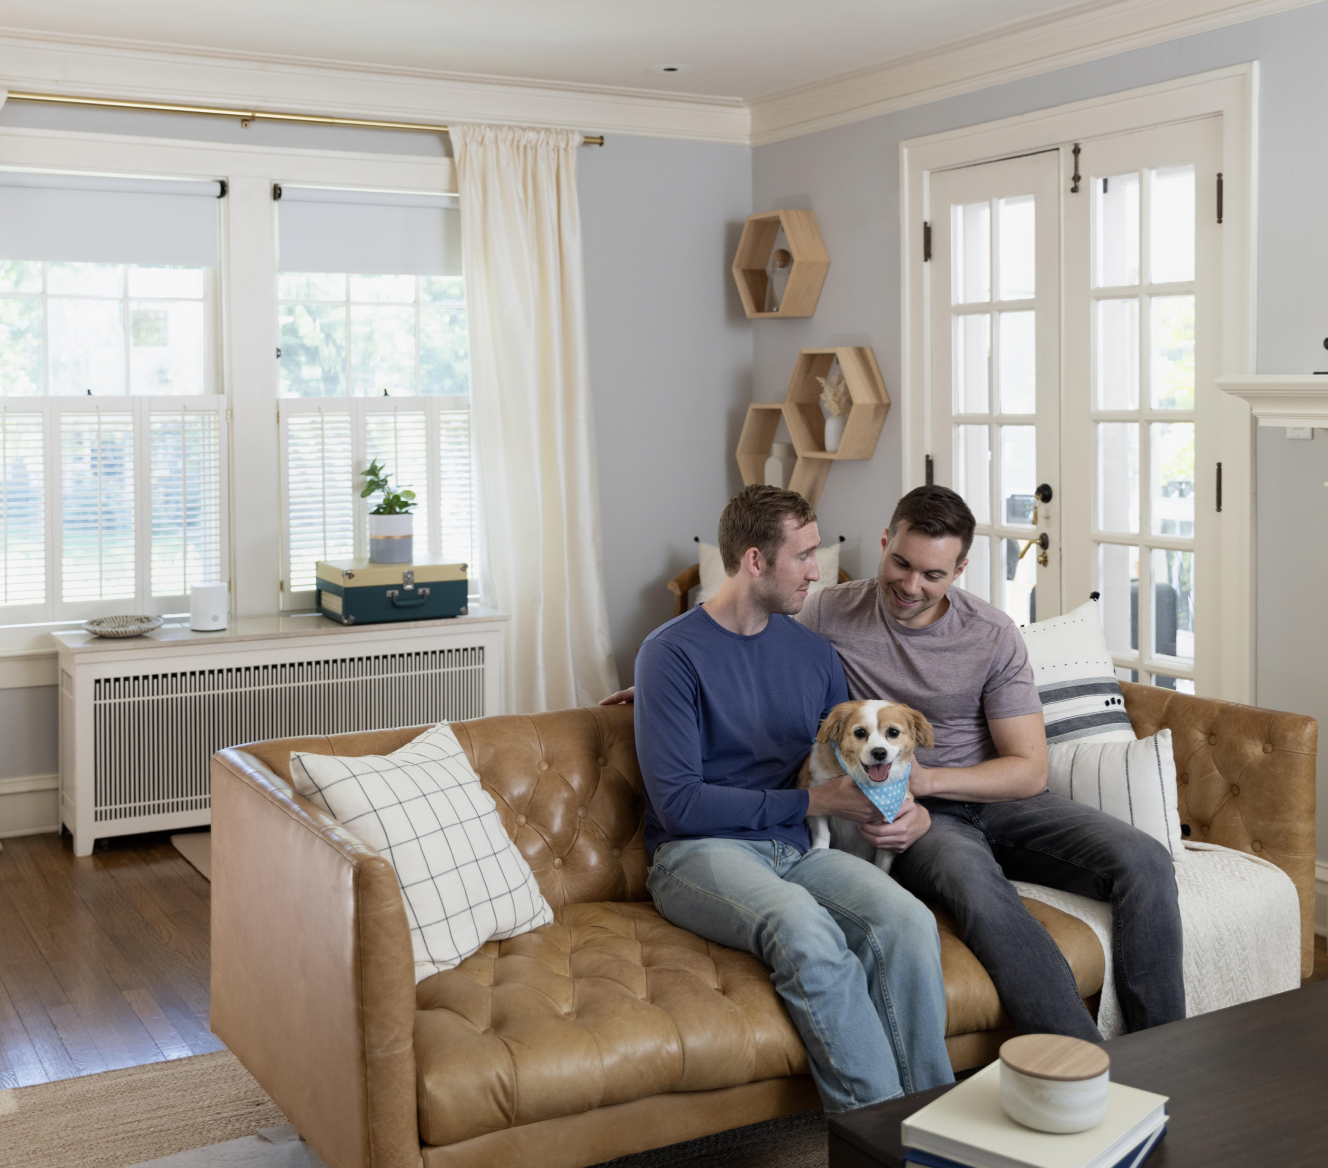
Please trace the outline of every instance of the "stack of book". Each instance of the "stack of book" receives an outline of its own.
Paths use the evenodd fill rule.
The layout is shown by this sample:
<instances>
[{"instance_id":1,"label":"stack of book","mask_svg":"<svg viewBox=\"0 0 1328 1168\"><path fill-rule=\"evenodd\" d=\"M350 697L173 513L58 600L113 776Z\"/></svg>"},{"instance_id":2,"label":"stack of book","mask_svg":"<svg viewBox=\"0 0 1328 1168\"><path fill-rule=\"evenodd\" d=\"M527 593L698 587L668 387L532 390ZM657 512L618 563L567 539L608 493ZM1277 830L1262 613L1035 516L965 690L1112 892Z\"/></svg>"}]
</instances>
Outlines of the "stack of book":
<instances>
[{"instance_id":1,"label":"stack of book","mask_svg":"<svg viewBox=\"0 0 1328 1168\"><path fill-rule=\"evenodd\" d=\"M1110 1082L1107 1116L1091 1130L1070 1134L1049 1134L1025 1127L1006 1116L1000 1101L1001 1062L996 1061L902 1122L905 1163L933 1168L1140 1168L1165 1131L1167 1097Z\"/></svg>"}]
</instances>

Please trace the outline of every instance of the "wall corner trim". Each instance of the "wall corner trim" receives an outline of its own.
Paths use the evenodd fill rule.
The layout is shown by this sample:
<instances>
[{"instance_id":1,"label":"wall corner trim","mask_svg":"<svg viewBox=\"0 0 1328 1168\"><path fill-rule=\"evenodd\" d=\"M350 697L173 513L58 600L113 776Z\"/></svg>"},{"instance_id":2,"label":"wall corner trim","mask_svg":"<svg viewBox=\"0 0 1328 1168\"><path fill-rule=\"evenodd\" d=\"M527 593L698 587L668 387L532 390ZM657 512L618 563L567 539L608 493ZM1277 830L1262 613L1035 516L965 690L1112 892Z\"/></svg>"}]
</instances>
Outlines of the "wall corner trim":
<instances>
[{"instance_id":1,"label":"wall corner trim","mask_svg":"<svg viewBox=\"0 0 1328 1168\"><path fill-rule=\"evenodd\" d=\"M57 652L53 649L44 650L0 652L0 689L21 689L56 685L58 680Z\"/></svg>"}]
</instances>

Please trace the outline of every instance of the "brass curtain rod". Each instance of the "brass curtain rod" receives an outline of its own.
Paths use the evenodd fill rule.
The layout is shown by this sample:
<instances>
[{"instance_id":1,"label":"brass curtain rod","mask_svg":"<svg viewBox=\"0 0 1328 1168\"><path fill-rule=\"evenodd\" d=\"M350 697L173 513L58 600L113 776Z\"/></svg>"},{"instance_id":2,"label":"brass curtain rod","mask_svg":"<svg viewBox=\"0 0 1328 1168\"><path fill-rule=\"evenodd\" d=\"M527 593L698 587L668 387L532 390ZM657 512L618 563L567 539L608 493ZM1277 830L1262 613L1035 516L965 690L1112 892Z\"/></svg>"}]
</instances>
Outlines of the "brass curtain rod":
<instances>
[{"instance_id":1,"label":"brass curtain rod","mask_svg":"<svg viewBox=\"0 0 1328 1168\"><path fill-rule=\"evenodd\" d=\"M448 126L440 125L382 121L315 115L269 112L165 103L8 91L8 101L86 106L198 115L239 119L245 128L253 121L273 121L357 127L373 129L447 133ZM603 135L586 135L583 139L584 144L601 146L605 143Z\"/></svg>"}]
</instances>

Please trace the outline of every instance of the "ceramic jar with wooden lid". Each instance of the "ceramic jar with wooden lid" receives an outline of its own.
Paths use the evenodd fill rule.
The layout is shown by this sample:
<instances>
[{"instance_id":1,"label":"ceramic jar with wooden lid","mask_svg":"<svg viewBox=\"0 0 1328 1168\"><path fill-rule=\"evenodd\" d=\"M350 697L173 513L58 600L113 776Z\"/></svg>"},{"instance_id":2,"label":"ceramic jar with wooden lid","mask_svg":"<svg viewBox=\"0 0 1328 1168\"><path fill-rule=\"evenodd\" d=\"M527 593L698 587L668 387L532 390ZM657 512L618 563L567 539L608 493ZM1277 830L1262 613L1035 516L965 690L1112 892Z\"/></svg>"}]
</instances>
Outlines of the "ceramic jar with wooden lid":
<instances>
[{"instance_id":1,"label":"ceramic jar with wooden lid","mask_svg":"<svg viewBox=\"0 0 1328 1168\"><path fill-rule=\"evenodd\" d=\"M1008 1040L1000 1047L1000 1097L1003 1110L1012 1119L1025 1126L1049 1133L1075 1133L1093 1128L1104 1118L1107 1109L1110 1057L1100 1046L1070 1037L1032 1033Z\"/></svg>"}]
</instances>

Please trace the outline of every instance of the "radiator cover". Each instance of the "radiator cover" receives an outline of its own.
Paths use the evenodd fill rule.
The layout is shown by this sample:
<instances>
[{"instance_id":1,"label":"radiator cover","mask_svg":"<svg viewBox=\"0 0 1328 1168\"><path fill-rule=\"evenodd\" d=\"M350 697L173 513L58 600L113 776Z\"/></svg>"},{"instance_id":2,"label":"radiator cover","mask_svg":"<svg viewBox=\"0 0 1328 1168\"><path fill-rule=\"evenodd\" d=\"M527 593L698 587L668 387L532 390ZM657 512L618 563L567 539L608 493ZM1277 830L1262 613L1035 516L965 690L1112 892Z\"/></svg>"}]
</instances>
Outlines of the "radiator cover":
<instances>
[{"instance_id":1,"label":"radiator cover","mask_svg":"<svg viewBox=\"0 0 1328 1168\"><path fill-rule=\"evenodd\" d=\"M342 630L318 618L304 636L257 639L238 631L230 636L166 629L156 638L110 643L79 634L60 634L61 820L74 832L76 855L90 855L95 838L207 824L210 815L209 760L217 750L240 743L286 737L333 734L476 718L501 712L502 621L477 616L464 620Z\"/></svg>"}]
</instances>

